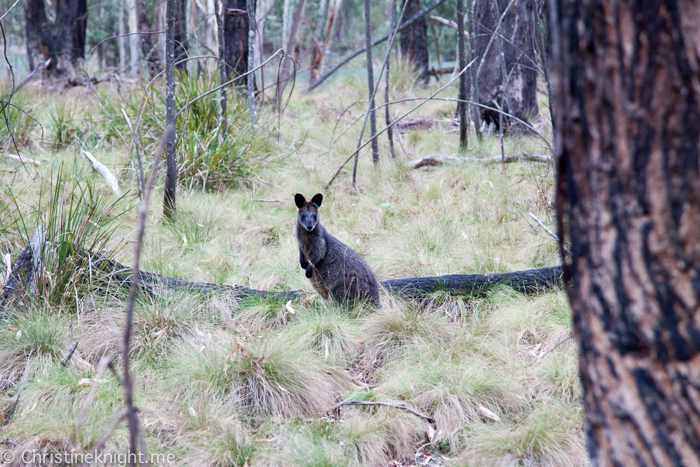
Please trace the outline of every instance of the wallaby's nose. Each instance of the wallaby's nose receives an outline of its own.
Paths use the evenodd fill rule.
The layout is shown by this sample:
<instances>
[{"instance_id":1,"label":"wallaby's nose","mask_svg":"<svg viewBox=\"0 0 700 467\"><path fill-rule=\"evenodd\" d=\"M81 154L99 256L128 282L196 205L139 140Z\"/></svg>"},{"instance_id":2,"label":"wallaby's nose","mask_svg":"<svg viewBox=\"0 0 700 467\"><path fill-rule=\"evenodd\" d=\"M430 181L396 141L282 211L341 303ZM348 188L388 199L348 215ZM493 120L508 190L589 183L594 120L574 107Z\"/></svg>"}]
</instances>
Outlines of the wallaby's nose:
<instances>
[{"instance_id":1,"label":"wallaby's nose","mask_svg":"<svg viewBox=\"0 0 700 467\"><path fill-rule=\"evenodd\" d=\"M313 231L315 226L311 225L304 225L305 229L309 232Z\"/></svg>"}]
</instances>

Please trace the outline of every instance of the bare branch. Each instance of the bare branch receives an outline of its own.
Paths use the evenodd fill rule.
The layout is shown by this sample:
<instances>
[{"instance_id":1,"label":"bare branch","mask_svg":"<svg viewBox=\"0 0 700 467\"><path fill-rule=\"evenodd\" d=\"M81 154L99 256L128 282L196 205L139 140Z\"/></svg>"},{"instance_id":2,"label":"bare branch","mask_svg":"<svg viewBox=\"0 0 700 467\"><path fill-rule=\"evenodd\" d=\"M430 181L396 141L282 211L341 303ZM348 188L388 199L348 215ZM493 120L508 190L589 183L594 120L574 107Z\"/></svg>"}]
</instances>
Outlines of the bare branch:
<instances>
[{"instance_id":1,"label":"bare branch","mask_svg":"<svg viewBox=\"0 0 700 467\"><path fill-rule=\"evenodd\" d=\"M431 424L436 424L435 420L431 417L415 410L403 404L392 403L384 402L362 401L343 401L336 405L333 410L337 413L339 413L341 407L346 406L378 406L391 407L406 411L407 412L424 419Z\"/></svg>"}]
</instances>

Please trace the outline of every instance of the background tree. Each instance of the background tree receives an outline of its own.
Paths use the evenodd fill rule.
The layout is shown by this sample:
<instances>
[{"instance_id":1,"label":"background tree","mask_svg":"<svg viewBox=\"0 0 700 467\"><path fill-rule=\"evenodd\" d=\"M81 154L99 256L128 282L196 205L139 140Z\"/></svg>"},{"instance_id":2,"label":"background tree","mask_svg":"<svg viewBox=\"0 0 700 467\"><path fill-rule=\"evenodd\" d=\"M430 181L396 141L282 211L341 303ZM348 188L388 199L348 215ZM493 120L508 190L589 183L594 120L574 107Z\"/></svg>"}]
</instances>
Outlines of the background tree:
<instances>
[{"instance_id":1,"label":"background tree","mask_svg":"<svg viewBox=\"0 0 700 467\"><path fill-rule=\"evenodd\" d=\"M185 3L178 0L167 0L166 9L166 54L165 58L166 92L166 128L175 128L176 113L175 104L175 79L174 74L176 54L175 41L178 10L180 10L179 4ZM176 136L175 131L166 131L166 170L163 208L166 219L173 220L177 214L176 203L177 171L176 146Z\"/></svg>"},{"instance_id":2,"label":"background tree","mask_svg":"<svg viewBox=\"0 0 700 467\"><path fill-rule=\"evenodd\" d=\"M253 2L253 9L255 4L254 0L227 0L223 13L224 27L226 73L227 78L232 72L236 76L244 74L248 71L248 47L249 25L247 10L247 1ZM247 83L247 77L237 82L238 85L243 85ZM230 13L234 11L237 13Z\"/></svg>"},{"instance_id":3,"label":"background tree","mask_svg":"<svg viewBox=\"0 0 700 467\"><path fill-rule=\"evenodd\" d=\"M493 107L498 107L523 120L528 121L538 113L536 96L537 88L537 77L533 2L529 0L473 0L475 3L474 50L477 60L473 77L476 97L479 103ZM481 110L486 122L498 126L500 117L497 112ZM506 118L504 125L508 128L513 128L518 126ZM502 24L498 25L503 15Z\"/></svg>"},{"instance_id":4,"label":"background tree","mask_svg":"<svg viewBox=\"0 0 700 467\"><path fill-rule=\"evenodd\" d=\"M458 66L461 71L467 66L466 55L466 47L464 33L464 24L465 20L464 9L464 0L457 0L457 9L458 53ZM466 102L458 102L458 114L460 129L460 149L465 150L468 145L468 135L469 123L467 119L467 106ZM459 84L458 99L461 101L467 101L467 73L463 73L459 78Z\"/></svg>"},{"instance_id":5,"label":"background tree","mask_svg":"<svg viewBox=\"0 0 700 467\"><path fill-rule=\"evenodd\" d=\"M400 42L400 47L402 55L414 63L419 74L420 79L427 83L429 76L429 57L427 24L425 18L423 16L401 31ZM403 0L402 6L406 3L405 7L404 18L411 18L422 10L421 4L420 0Z\"/></svg>"},{"instance_id":6,"label":"background tree","mask_svg":"<svg viewBox=\"0 0 700 467\"><path fill-rule=\"evenodd\" d=\"M371 31L371 13L370 0L364 0L365 33L366 51L366 62L368 89L370 129L372 141L371 145L372 149L372 158L375 166L379 165L379 154L378 141L376 137L377 132L375 104L375 87L373 69L373 63Z\"/></svg>"},{"instance_id":7,"label":"background tree","mask_svg":"<svg viewBox=\"0 0 700 467\"><path fill-rule=\"evenodd\" d=\"M662 2L598 1L580 0L572 2L552 1L550 13L557 105L555 109L557 133L557 203L560 237L571 240L572 264L566 272L578 346L589 451L593 465L700 465L700 374L697 363L700 358L700 125L700 5L699 1Z\"/></svg>"},{"instance_id":8,"label":"background tree","mask_svg":"<svg viewBox=\"0 0 700 467\"><path fill-rule=\"evenodd\" d=\"M179 62L187 57L189 49L189 45L187 27L186 0L175 0L174 23L174 58L175 62ZM187 71L187 63L185 62L175 66L182 71ZM166 39L166 50L167 48L167 37Z\"/></svg>"},{"instance_id":9,"label":"background tree","mask_svg":"<svg viewBox=\"0 0 700 467\"><path fill-rule=\"evenodd\" d=\"M44 60L52 59L47 69L54 69L58 74L74 75L74 65L78 59L84 58L87 22L87 5L86 0L58 0L55 4L55 20L53 24L48 21L45 7L44 0L28 0L25 9L25 33L30 43L35 44L38 37Z\"/></svg>"}]
</instances>

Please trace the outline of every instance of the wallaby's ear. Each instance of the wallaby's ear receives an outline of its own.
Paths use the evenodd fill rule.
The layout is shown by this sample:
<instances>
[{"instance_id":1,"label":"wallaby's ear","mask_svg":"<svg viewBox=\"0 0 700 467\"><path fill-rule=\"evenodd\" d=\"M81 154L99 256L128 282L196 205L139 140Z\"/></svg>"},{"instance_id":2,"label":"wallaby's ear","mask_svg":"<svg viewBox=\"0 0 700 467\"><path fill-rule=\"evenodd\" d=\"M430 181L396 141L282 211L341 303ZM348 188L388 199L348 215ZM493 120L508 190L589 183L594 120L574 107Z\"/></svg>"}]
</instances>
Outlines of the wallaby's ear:
<instances>
[{"instance_id":1,"label":"wallaby's ear","mask_svg":"<svg viewBox=\"0 0 700 467\"><path fill-rule=\"evenodd\" d=\"M306 200L304 196L298 193L296 193L294 198L296 206L300 209L301 208L306 204Z\"/></svg>"},{"instance_id":2,"label":"wallaby's ear","mask_svg":"<svg viewBox=\"0 0 700 467\"><path fill-rule=\"evenodd\" d=\"M323 200L323 196L321 193L317 193L319 194L314 195L311 201L312 205L313 203L317 209L320 208L321 205Z\"/></svg>"}]
</instances>

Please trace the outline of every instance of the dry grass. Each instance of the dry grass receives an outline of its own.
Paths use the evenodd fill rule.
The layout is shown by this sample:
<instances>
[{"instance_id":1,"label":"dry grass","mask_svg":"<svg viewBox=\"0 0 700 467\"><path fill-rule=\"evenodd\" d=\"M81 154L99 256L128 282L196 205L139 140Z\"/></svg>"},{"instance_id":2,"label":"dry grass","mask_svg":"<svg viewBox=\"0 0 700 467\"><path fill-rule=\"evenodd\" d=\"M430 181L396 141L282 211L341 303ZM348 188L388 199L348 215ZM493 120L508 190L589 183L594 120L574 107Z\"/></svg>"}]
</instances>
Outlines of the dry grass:
<instances>
[{"instance_id":1,"label":"dry grass","mask_svg":"<svg viewBox=\"0 0 700 467\"><path fill-rule=\"evenodd\" d=\"M140 296L135 311L132 356L136 402L141 413L148 453L174 454L178 465L254 466L380 466L429 460L434 465L587 465L575 344L570 338L572 313L562 290L525 298L504 286L477 297L450 296L440 292L417 303L382 294L382 308L345 310L324 302L313 291L298 264L293 194L324 192L321 221L331 233L363 255L380 279L463 273L503 272L558 264L556 243L528 232L528 211L552 226L552 171L545 165L518 163L506 167L473 165L407 170L402 162L434 153L457 153L457 135L449 124L403 134L396 161L389 158L387 138L380 138L381 167L374 171L367 151L360 156L357 191L350 189L350 165L327 191L321 187L355 146L360 129L355 125L327 152L336 135L362 113L365 103L343 110L366 95L362 78L352 77L305 96L295 95L282 119L279 147L272 131L275 163L241 181L234 189L202 189L200 184L179 186L177 220L170 224L162 219L162 180L158 180L147 230L143 266L147 270L190 280L237 284L268 290L304 290L308 293L290 305L276 300L236 300L188 295ZM82 291L75 299L38 303L34 308L0 316L0 407L6 415L15 400L27 367L28 380L13 418L2 429L2 439L12 439L15 449L86 452L123 410L123 391L111 372L94 382L97 364L104 354L120 360L114 326L124 325L124 294L114 288ZM137 103L138 84L119 93L104 83L96 95L73 89L60 96L37 93L20 98L48 128L47 140L41 145L37 128L27 126L22 137L42 166L29 167L31 178L2 158L0 208L1 253L18 254L36 222L19 231L17 211L33 213L61 163L66 187L88 178L100 200L122 210L138 204L134 172L124 146L115 136L105 107ZM430 94L440 85L420 86L401 63L394 64L393 99ZM115 172L127 196L118 201L78 152L82 145ZM126 243L119 259L128 262L137 218L134 208L120 217L105 249ZM338 401L347 399L403 403L436 419L435 431L422 419L391 407L344 407L339 417L330 411ZM506 137L506 153L544 151L535 137ZM455 111L452 102L429 102L416 116L442 119ZM496 136L473 143L469 155L490 156L501 152ZM81 430L74 434L76 418L93 385L100 385ZM103 450L126 452L126 428L123 422ZM59 364L69 346L71 334L80 344L67 369ZM392 106L392 113L402 114L415 103ZM146 138L157 142L152 120ZM500 422L483 415L484 408L499 416ZM537 128L549 125L541 116Z\"/></svg>"}]
</instances>

